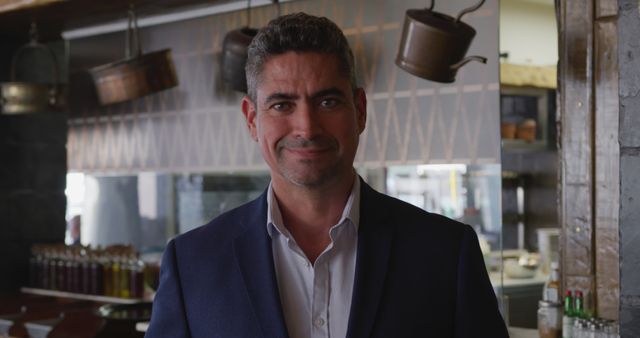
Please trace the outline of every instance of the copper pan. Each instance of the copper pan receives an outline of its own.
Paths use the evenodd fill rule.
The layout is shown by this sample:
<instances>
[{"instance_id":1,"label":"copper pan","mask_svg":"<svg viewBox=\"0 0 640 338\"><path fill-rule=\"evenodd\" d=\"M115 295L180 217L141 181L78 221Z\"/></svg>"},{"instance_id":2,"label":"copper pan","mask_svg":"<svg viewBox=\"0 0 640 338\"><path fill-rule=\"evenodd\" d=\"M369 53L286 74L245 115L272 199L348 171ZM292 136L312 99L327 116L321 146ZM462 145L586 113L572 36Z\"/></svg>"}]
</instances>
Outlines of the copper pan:
<instances>
[{"instance_id":1,"label":"copper pan","mask_svg":"<svg viewBox=\"0 0 640 338\"><path fill-rule=\"evenodd\" d=\"M233 30L227 33L223 42L223 50L221 66L222 76L223 80L233 89L240 92L247 93L247 82L245 68L248 55L248 48L252 40L258 34L258 29L250 27L250 15L251 1L249 0L247 4L247 26L239 29ZM273 3L276 4L277 16L280 17L280 5L278 0L272 0Z\"/></svg>"},{"instance_id":2,"label":"copper pan","mask_svg":"<svg viewBox=\"0 0 640 338\"><path fill-rule=\"evenodd\" d=\"M55 54L50 48L45 45L38 42L36 25L32 24L30 33L31 37L30 42L19 49L14 55L12 60L10 72L11 82L0 83L0 113L5 114L23 114L62 110L65 103L64 91L60 83L58 64ZM51 83L44 83L22 82L16 80L16 69L20 58L27 49L43 50L52 62L53 78Z\"/></svg>"},{"instance_id":3,"label":"copper pan","mask_svg":"<svg viewBox=\"0 0 640 338\"><path fill-rule=\"evenodd\" d=\"M434 1L432 0L430 7L423 9L408 9L406 13L400 45L396 59L396 64L407 72L428 80L445 83L454 82L458 69L470 61L478 61L486 64L486 58L481 56L465 56L470 45L476 33L475 29L469 25L461 21L462 16L478 9L486 0L482 0L475 5L461 11L455 19L445 14L433 11Z\"/></svg>"},{"instance_id":4,"label":"copper pan","mask_svg":"<svg viewBox=\"0 0 640 338\"><path fill-rule=\"evenodd\" d=\"M141 51L136 17L134 11L130 8L126 40L125 59L93 68L89 70L94 80L99 100L102 105L106 105L130 100L177 86L178 82L170 48L145 54Z\"/></svg>"}]
</instances>

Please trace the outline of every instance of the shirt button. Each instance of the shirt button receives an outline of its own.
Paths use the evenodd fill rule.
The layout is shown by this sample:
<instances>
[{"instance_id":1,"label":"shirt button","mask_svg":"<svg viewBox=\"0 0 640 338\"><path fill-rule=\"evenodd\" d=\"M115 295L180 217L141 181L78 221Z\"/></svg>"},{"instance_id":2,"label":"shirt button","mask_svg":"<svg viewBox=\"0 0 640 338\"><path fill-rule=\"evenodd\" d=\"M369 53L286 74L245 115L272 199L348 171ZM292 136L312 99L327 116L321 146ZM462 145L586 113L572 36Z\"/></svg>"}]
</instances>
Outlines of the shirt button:
<instances>
[{"instance_id":1,"label":"shirt button","mask_svg":"<svg viewBox=\"0 0 640 338\"><path fill-rule=\"evenodd\" d=\"M317 318L315 321L315 325L319 327L324 325L325 323L324 319L322 318Z\"/></svg>"}]
</instances>

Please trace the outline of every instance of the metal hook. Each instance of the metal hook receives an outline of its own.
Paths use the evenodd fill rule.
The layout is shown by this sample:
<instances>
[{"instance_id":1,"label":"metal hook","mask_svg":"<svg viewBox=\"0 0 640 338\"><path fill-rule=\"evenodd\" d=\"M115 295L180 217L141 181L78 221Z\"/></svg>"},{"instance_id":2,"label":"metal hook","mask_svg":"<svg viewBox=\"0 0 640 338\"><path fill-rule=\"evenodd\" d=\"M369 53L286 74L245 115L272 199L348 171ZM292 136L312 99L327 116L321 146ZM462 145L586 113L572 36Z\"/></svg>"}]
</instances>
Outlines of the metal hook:
<instances>
[{"instance_id":1,"label":"metal hook","mask_svg":"<svg viewBox=\"0 0 640 338\"><path fill-rule=\"evenodd\" d=\"M276 11L277 11L276 15L278 15L275 17L280 17L281 13L280 2L277 0L273 0L273 3L276 4Z\"/></svg>"},{"instance_id":2,"label":"metal hook","mask_svg":"<svg viewBox=\"0 0 640 338\"><path fill-rule=\"evenodd\" d=\"M435 0L431 0L430 4L427 8L427 10L432 11L434 7L435 3Z\"/></svg>"},{"instance_id":3,"label":"metal hook","mask_svg":"<svg viewBox=\"0 0 640 338\"><path fill-rule=\"evenodd\" d=\"M128 11L128 20L125 44L126 42L125 50L126 58L136 57L140 56L141 52L141 47L138 30L137 19L135 12L134 4L130 4L130 7Z\"/></svg>"},{"instance_id":4,"label":"metal hook","mask_svg":"<svg viewBox=\"0 0 640 338\"><path fill-rule=\"evenodd\" d=\"M30 26L29 35L30 39L30 43L31 45L35 45L38 44L39 36L37 26L38 25L34 22L32 22Z\"/></svg>"},{"instance_id":5,"label":"metal hook","mask_svg":"<svg viewBox=\"0 0 640 338\"><path fill-rule=\"evenodd\" d=\"M457 23L461 20L462 16L463 16L468 13L472 12L476 10L482 6L484 4L485 0L481 0L478 4L475 5L462 10L458 15L455 21Z\"/></svg>"},{"instance_id":6,"label":"metal hook","mask_svg":"<svg viewBox=\"0 0 640 338\"><path fill-rule=\"evenodd\" d=\"M30 42L22 46L16 51L11 60L10 76L11 82L16 81L16 70L18 62L25 50L30 49L42 49L47 53L53 65L53 86L51 89L51 93L50 102L52 105L56 103L57 98L58 86L60 82L60 73L56 55L52 49L45 45L38 42L38 31L36 22L32 22L30 28L29 34L30 38Z\"/></svg>"},{"instance_id":7,"label":"metal hook","mask_svg":"<svg viewBox=\"0 0 640 338\"><path fill-rule=\"evenodd\" d=\"M250 27L251 25L251 10L250 12L251 6L251 0L247 0L247 7L246 11L247 19L247 27Z\"/></svg>"}]
</instances>

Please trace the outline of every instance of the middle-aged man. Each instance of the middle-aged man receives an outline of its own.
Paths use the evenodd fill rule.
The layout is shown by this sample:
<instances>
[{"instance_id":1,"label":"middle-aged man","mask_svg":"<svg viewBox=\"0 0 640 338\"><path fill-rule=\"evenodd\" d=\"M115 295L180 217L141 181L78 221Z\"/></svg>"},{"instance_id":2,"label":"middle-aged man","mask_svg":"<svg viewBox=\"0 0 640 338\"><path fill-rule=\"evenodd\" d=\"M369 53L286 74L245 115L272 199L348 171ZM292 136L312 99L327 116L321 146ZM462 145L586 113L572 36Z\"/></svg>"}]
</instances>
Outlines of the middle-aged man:
<instances>
[{"instance_id":1,"label":"middle-aged man","mask_svg":"<svg viewBox=\"0 0 640 338\"><path fill-rule=\"evenodd\" d=\"M246 69L249 93L241 103L251 137L258 143L271 174L271 185L258 199L222 215L206 225L177 237L168 244L163 258L160 285L154 303L148 337L438 337L508 337L487 275L475 233L469 226L425 211L375 191L356 175L353 165L359 139L366 123L366 98L363 89L356 86L353 55L341 30L328 19L298 13L277 18L259 32L250 45Z\"/></svg>"}]
</instances>

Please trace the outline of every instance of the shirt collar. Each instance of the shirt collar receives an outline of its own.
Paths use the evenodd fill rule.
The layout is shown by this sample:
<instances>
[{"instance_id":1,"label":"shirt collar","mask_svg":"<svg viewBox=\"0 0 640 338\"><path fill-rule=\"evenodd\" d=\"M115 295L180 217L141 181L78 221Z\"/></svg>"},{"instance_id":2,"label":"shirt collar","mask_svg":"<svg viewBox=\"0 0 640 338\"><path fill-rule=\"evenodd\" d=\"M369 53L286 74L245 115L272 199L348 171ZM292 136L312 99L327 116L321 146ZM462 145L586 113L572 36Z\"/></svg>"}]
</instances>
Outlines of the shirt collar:
<instances>
[{"instance_id":1,"label":"shirt collar","mask_svg":"<svg viewBox=\"0 0 640 338\"><path fill-rule=\"evenodd\" d=\"M285 228L284 224L278 203L272 188L272 183L270 183L267 192L267 230L269 235L273 238L273 228L277 231L288 238L290 237L290 232ZM336 225L339 225L343 223L348 219L357 232L359 224L360 208L360 177L356 175L350 194L344 208L340 219Z\"/></svg>"}]
</instances>

